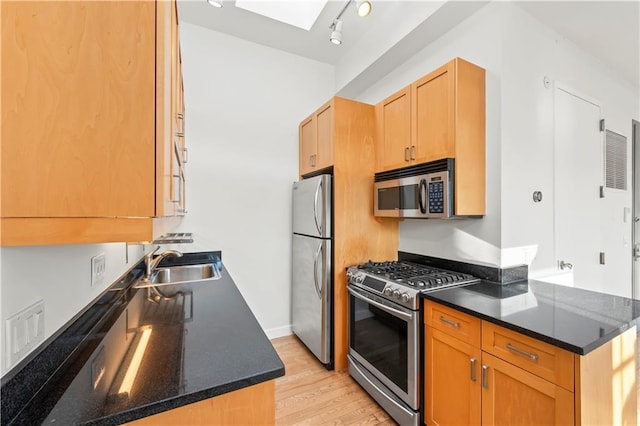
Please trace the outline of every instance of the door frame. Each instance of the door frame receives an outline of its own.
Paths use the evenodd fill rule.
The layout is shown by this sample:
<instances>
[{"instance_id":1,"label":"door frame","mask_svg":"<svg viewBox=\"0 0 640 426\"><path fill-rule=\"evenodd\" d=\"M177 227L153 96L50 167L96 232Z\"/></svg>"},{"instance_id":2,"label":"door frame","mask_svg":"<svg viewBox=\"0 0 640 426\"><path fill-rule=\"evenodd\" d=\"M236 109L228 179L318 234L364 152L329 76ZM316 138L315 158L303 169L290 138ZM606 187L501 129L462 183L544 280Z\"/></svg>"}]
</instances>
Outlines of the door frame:
<instances>
[{"instance_id":1,"label":"door frame","mask_svg":"<svg viewBox=\"0 0 640 426\"><path fill-rule=\"evenodd\" d=\"M553 207L554 211L553 216L552 230L553 234L553 267L556 274L564 273L559 266L559 261L557 237L557 227L558 227L556 210L557 208L557 197L556 156L556 133L557 95L559 90L569 95L577 98L585 102L590 104L599 109L599 119L604 119L604 109L602 103L599 99L593 97L585 94L581 91L561 81L555 80L553 86L553 159L552 163L553 167ZM600 148L601 146L600 158L601 164L603 164L604 154L604 142L605 132L600 132ZM602 166L600 179L604 186L605 174L604 166ZM573 271L571 271L572 276L571 281L573 284ZM600 228L600 222L596 225Z\"/></svg>"},{"instance_id":2,"label":"door frame","mask_svg":"<svg viewBox=\"0 0 640 426\"><path fill-rule=\"evenodd\" d=\"M640 211L636 211L636 203L640 194L636 194L640 189L640 181L638 184L635 180L640 179L640 170L636 169L640 166L640 161L636 161L636 156L640 154L640 147L637 146L640 144L640 121L633 119L632 122L632 167L631 174L632 196L632 249L631 254L632 258L631 265L632 269L631 273L632 279L632 298L636 299L640 299L640 278L636 272L635 248L638 243L638 239L640 235L636 235L636 226L635 224L640 215Z\"/></svg>"}]
</instances>

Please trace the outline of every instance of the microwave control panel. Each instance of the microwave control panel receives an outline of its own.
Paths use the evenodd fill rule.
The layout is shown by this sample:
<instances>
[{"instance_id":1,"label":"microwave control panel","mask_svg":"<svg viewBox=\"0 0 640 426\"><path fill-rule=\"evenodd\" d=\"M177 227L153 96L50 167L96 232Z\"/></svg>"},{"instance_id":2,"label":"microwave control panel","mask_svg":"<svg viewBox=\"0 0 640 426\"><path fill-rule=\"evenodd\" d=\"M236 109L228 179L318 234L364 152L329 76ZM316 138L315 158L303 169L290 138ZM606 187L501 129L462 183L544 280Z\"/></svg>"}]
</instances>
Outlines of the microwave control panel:
<instances>
[{"instance_id":1,"label":"microwave control panel","mask_svg":"<svg viewBox=\"0 0 640 426\"><path fill-rule=\"evenodd\" d=\"M428 209L429 213L444 213L444 183L441 179L440 181L430 182L428 184Z\"/></svg>"}]
</instances>

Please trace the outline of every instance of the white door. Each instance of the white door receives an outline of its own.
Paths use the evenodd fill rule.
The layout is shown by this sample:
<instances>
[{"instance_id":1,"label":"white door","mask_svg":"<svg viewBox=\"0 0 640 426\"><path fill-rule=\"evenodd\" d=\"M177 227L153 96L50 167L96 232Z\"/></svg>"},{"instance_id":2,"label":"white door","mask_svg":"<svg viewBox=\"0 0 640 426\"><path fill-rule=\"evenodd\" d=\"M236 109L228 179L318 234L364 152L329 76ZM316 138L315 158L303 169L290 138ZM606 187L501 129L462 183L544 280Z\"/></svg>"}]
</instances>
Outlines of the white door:
<instances>
[{"instance_id":1,"label":"white door","mask_svg":"<svg viewBox=\"0 0 640 426\"><path fill-rule=\"evenodd\" d=\"M554 243L556 266L559 272L571 269L576 287L599 291L604 290L603 275L603 267L600 263L600 253L602 249L600 185L603 185L603 142L599 124L601 113L599 106L557 86L555 90L554 131L554 203L555 209L554 231L555 239Z\"/></svg>"}]
</instances>

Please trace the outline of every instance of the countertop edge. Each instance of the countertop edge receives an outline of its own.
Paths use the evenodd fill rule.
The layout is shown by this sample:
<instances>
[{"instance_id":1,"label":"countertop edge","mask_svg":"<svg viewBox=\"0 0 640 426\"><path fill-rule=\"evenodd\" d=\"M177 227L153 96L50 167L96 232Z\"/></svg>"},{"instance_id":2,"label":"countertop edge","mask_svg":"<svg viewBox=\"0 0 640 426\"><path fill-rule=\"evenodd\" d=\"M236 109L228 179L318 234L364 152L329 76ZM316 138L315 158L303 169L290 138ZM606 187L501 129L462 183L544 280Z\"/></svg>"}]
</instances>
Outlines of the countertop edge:
<instances>
[{"instance_id":1,"label":"countertop edge","mask_svg":"<svg viewBox=\"0 0 640 426\"><path fill-rule=\"evenodd\" d=\"M274 369L261 374L241 379L208 389L181 396L158 401L107 417L90 421L81 424L87 426L110 425L119 425L126 422L130 422L191 404L228 393L242 389L284 376L285 371L284 365L280 368Z\"/></svg>"},{"instance_id":2,"label":"countertop edge","mask_svg":"<svg viewBox=\"0 0 640 426\"><path fill-rule=\"evenodd\" d=\"M481 319L520 333L579 355L584 356L618 336L637 324L638 319L633 320L618 327L613 331L602 336L598 339L584 347L579 347L520 326L509 322L504 321L463 306L438 298L435 291L434 294L424 293L423 298L449 307Z\"/></svg>"}]
</instances>

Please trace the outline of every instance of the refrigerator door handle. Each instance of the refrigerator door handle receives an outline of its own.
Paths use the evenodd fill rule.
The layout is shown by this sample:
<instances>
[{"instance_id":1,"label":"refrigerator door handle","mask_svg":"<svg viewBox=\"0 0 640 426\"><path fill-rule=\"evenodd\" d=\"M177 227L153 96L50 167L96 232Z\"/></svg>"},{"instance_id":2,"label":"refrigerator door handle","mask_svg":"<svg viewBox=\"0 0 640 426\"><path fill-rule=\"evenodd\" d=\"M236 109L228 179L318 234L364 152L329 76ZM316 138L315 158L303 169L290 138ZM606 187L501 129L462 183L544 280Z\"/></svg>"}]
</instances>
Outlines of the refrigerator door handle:
<instances>
[{"instance_id":1,"label":"refrigerator door handle","mask_svg":"<svg viewBox=\"0 0 640 426\"><path fill-rule=\"evenodd\" d=\"M321 291L318 285L317 271L318 267L318 262L321 251L322 253L322 248L324 243L321 243L319 246L317 251L314 257L313 278L314 280L314 287L319 298L321 299L322 297Z\"/></svg>"},{"instance_id":2,"label":"refrigerator door handle","mask_svg":"<svg viewBox=\"0 0 640 426\"><path fill-rule=\"evenodd\" d=\"M318 222L318 211L317 213L318 199L319 195L323 187L323 182L324 181L320 180L316 189L314 199L314 217L316 228L320 236L323 236L323 224ZM323 205L324 203L324 195L323 197Z\"/></svg>"}]
</instances>

